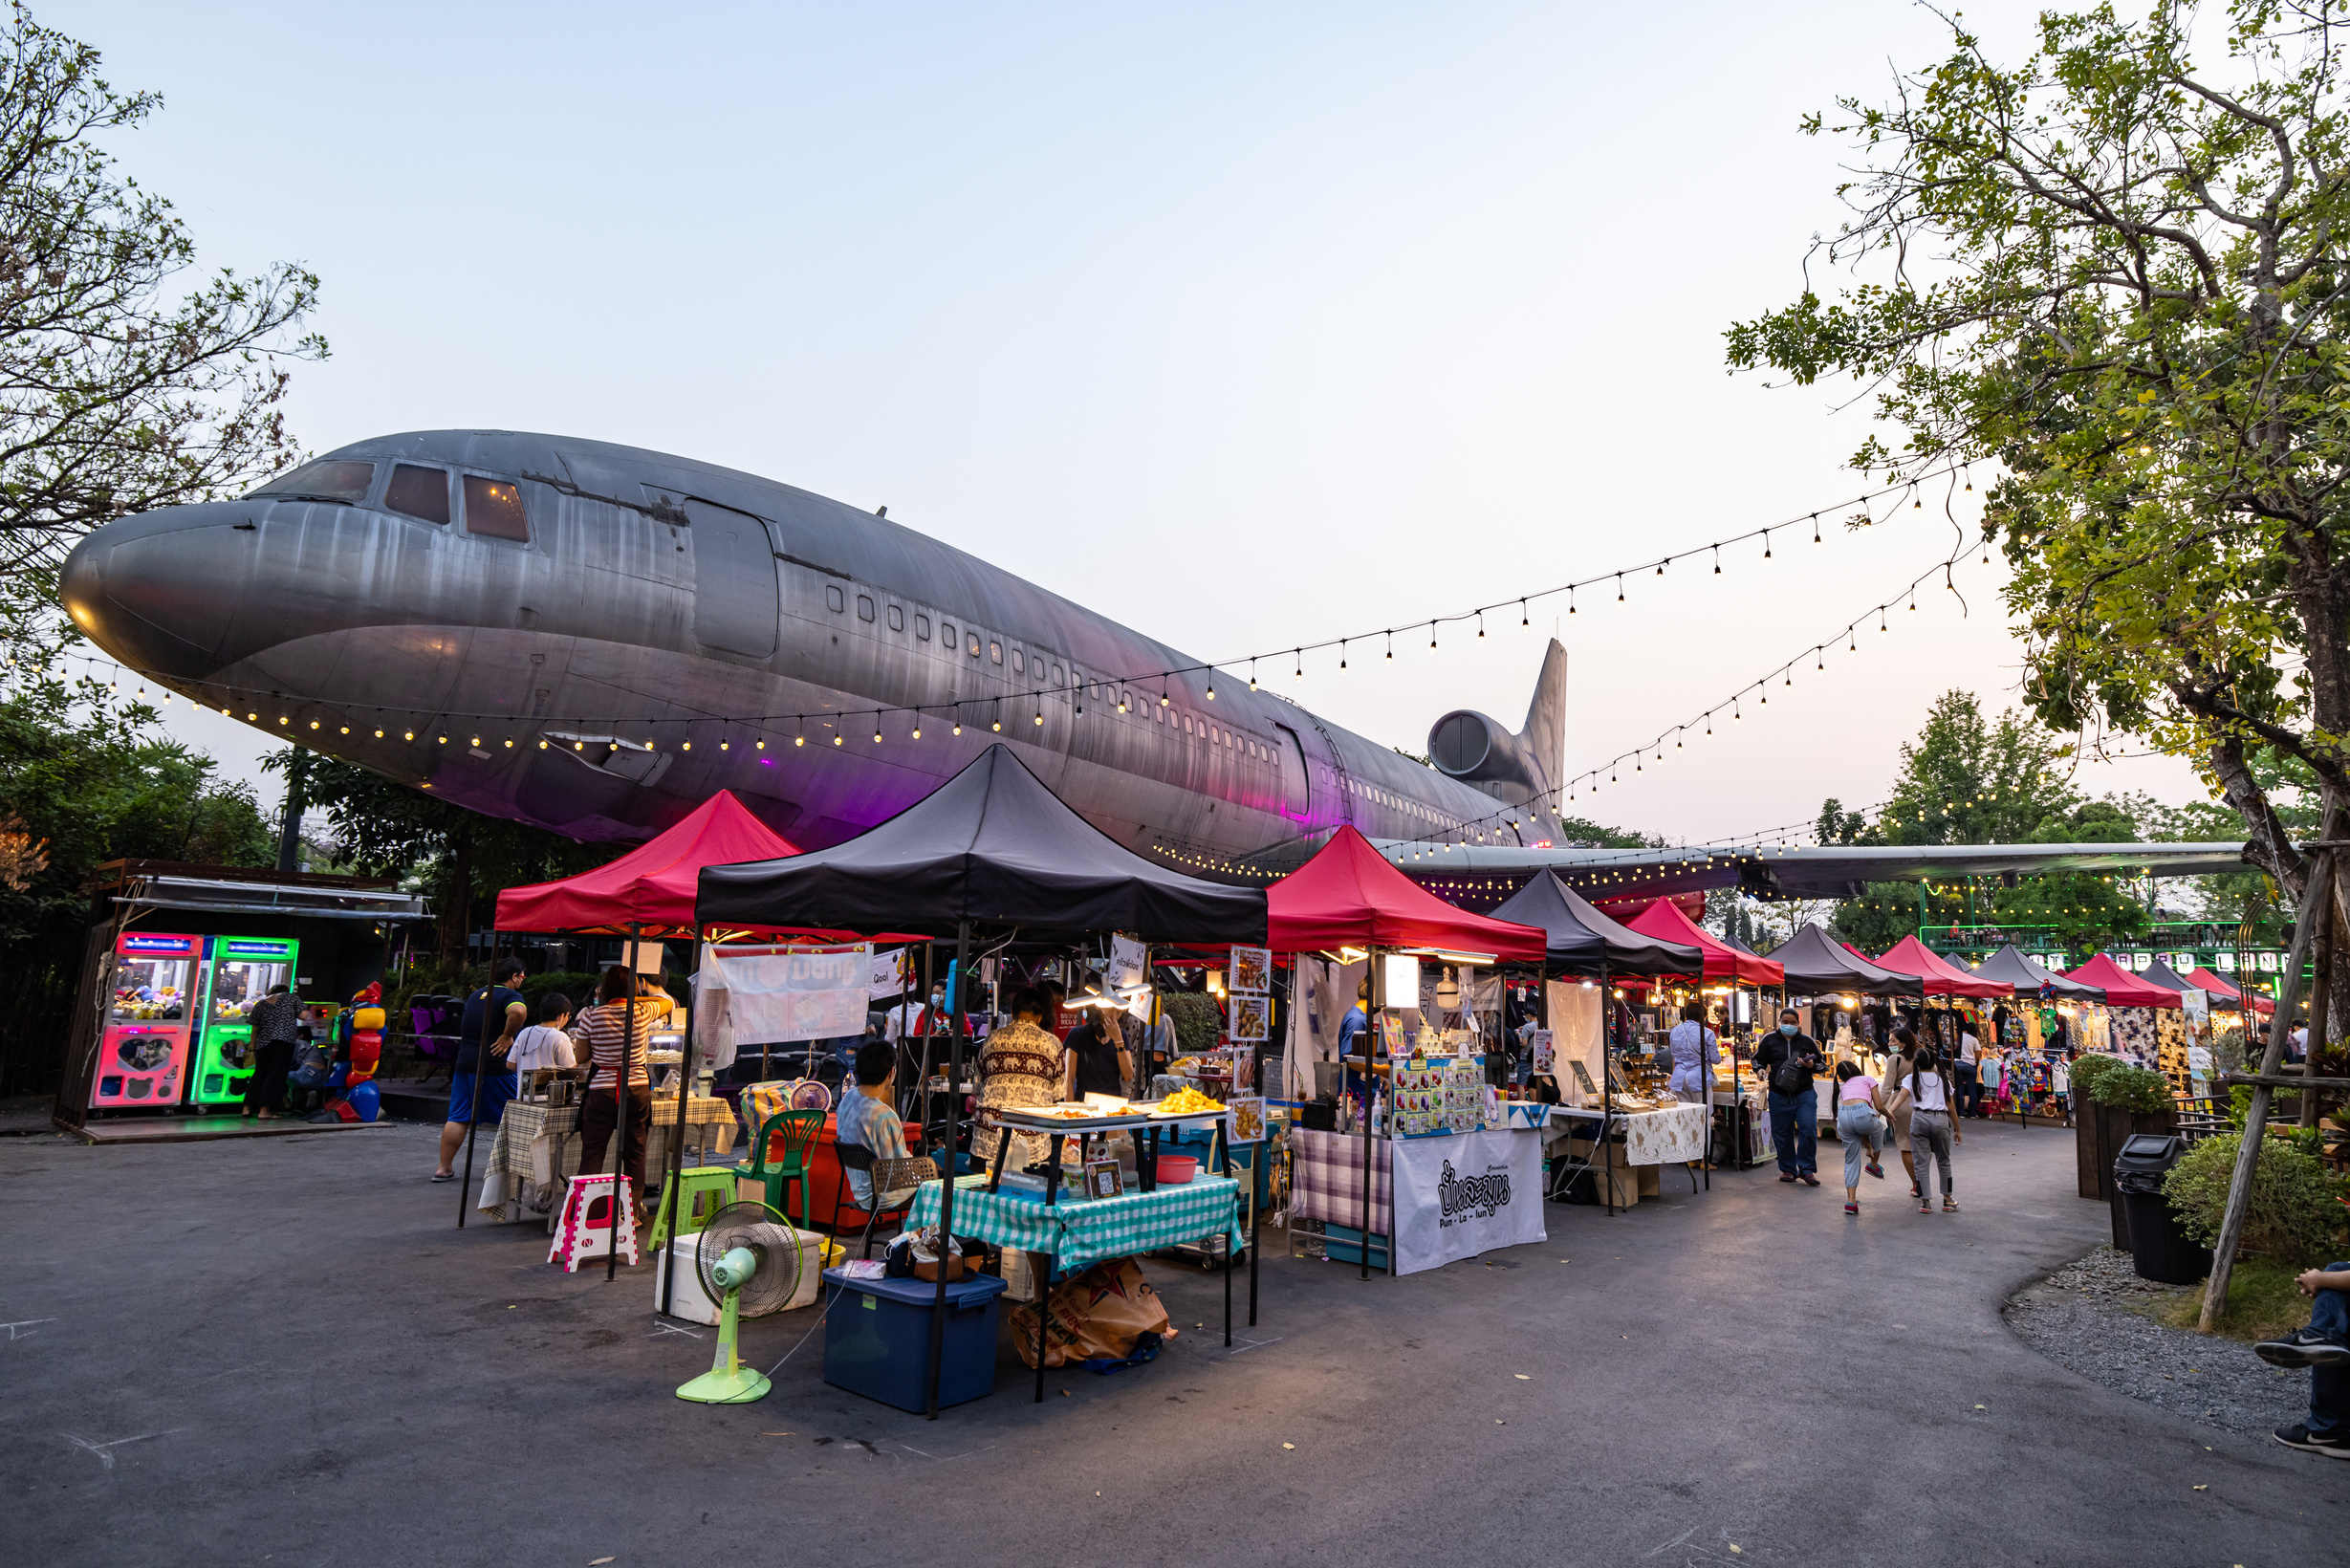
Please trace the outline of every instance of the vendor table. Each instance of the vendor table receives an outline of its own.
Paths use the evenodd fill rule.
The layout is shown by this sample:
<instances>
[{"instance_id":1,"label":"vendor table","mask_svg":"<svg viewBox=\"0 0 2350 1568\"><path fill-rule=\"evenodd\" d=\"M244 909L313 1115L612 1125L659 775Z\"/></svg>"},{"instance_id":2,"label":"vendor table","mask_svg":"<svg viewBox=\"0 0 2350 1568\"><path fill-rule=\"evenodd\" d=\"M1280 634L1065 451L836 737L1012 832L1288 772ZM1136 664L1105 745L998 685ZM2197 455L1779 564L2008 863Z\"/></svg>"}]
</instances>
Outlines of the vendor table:
<instances>
[{"instance_id":1,"label":"vendor table","mask_svg":"<svg viewBox=\"0 0 2350 1568\"><path fill-rule=\"evenodd\" d=\"M1545 1141L1547 1146L1578 1135L1598 1147L1621 1135L1626 1165L1705 1163L1711 1108L1700 1103L1682 1103L1645 1111L1611 1110L1597 1106L1555 1106ZM1553 1177L1552 1188L1555 1193L1563 1182L1591 1164L1590 1158L1562 1160ZM1692 1192L1699 1190L1699 1172L1691 1168ZM1709 1171L1704 1180L1709 1190Z\"/></svg>"},{"instance_id":2,"label":"vendor table","mask_svg":"<svg viewBox=\"0 0 2350 1568\"><path fill-rule=\"evenodd\" d=\"M522 1217L513 1212L520 1184L535 1181L530 1151L532 1143L544 1134L554 1140L552 1180L559 1185L577 1172L579 1104L552 1106L544 1102L515 1100L506 1106L498 1127L477 1208L500 1222ZM735 1124L731 1109L721 1099L697 1097L688 1101L686 1125L703 1128L699 1158L724 1157L730 1149ZM664 1169L670 1135L678 1121L677 1100L670 1099L654 1101L645 1159L647 1172ZM608 1159L616 1156L620 1141L617 1137L608 1143Z\"/></svg>"},{"instance_id":3,"label":"vendor table","mask_svg":"<svg viewBox=\"0 0 2350 1568\"><path fill-rule=\"evenodd\" d=\"M1496 1130L1398 1140L1374 1138L1370 1151L1371 1212L1374 1228L1384 1219L1395 1274L1418 1273L1488 1251L1547 1239L1541 1212L1541 1139L1534 1128ZM1293 1161L1292 1213L1351 1228L1362 1224L1364 1163L1362 1142L1357 1135L1293 1127L1290 1135ZM1403 1194L1401 1216L1395 1196L1399 1186Z\"/></svg>"},{"instance_id":4,"label":"vendor table","mask_svg":"<svg viewBox=\"0 0 2350 1568\"><path fill-rule=\"evenodd\" d=\"M1035 1401L1043 1400L1043 1332L1049 1316L1044 1309L1056 1269L1078 1270L1106 1259L1129 1256L1208 1236L1219 1238L1226 1262L1226 1345L1231 1343L1230 1256L1244 1239L1237 1230L1238 1183L1228 1177L1201 1176L1188 1183L1100 1199L1016 1190L988 1190L990 1177L976 1174L957 1178L953 1230L959 1234L1033 1255L1040 1321ZM934 1180L919 1187L906 1222L910 1230L938 1224L942 1184Z\"/></svg>"}]
</instances>

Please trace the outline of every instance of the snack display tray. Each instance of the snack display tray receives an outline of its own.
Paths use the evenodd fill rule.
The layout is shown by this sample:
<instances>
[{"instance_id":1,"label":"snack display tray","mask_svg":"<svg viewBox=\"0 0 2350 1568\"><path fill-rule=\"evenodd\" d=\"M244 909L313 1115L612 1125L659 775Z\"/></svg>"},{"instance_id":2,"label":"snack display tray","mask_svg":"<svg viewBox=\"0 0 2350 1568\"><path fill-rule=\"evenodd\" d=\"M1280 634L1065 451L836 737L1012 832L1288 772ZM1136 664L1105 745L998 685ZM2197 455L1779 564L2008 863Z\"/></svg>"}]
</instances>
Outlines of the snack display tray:
<instances>
[{"instance_id":1,"label":"snack display tray","mask_svg":"<svg viewBox=\"0 0 2350 1568\"><path fill-rule=\"evenodd\" d=\"M997 1113L1000 1122L1031 1131L1079 1132L1100 1130L1117 1130L1148 1125L1171 1125L1220 1121L1228 1114L1225 1110L1169 1114L1147 1111L1073 1118L1046 1116L1029 1110L1006 1109Z\"/></svg>"}]
</instances>

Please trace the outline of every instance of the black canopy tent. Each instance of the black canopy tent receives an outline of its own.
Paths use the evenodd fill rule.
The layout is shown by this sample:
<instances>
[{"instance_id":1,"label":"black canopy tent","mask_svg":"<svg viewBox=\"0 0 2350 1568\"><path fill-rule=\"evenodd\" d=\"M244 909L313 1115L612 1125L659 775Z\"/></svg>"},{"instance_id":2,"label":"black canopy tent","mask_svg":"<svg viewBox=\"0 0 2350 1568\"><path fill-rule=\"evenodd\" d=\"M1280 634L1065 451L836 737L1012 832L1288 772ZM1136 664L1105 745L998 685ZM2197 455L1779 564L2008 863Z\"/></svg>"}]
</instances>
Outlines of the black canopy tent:
<instances>
[{"instance_id":1,"label":"black canopy tent","mask_svg":"<svg viewBox=\"0 0 2350 1568\"><path fill-rule=\"evenodd\" d=\"M1546 932L1547 965L1565 974L1604 979L1611 974L1655 975L1696 973L1702 969L1702 952L1693 946L1666 942L1630 929L1600 911L1546 868L1489 914L1492 918L1534 926Z\"/></svg>"},{"instance_id":2,"label":"black canopy tent","mask_svg":"<svg viewBox=\"0 0 2350 1568\"><path fill-rule=\"evenodd\" d=\"M2029 999L2039 995L2044 986L2055 998L2103 1003L2106 992L2100 988L2066 978L2034 962L2011 943L2005 945L1976 967L1975 972L1983 978L2013 985L2018 998ZM2171 980L2163 980L2156 983L2169 985Z\"/></svg>"},{"instance_id":3,"label":"black canopy tent","mask_svg":"<svg viewBox=\"0 0 2350 1568\"><path fill-rule=\"evenodd\" d=\"M1127 851L1078 816L999 742L921 801L844 843L785 859L705 867L699 877L695 918L702 924L918 932L955 939L957 987L968 983L972 935L1074 940L1095 931L1118 931L1147 943L1263 945L1269 928L1264 890L1208 882L1178 873ZM947 1272L942 1268L931 1330L928 1415L937 1416ZM962 1083L967 1003L960 991L950 998L949 1092ZM953 1235L953 1121L951 1117L940 1212L941 1234ZM799 918L807 910L827 911L821 919ZM1226 1270L1229 1327L1229 1251Z\"/></svg>"},{"instance_id":4,"label":"black canopy tent","mask_svg":"<svg viewBox=\"0 0 2350 1568\"><path fill-rule=\"evenodd\" d=\"M2137 971L2137 977L2145 983L2174 991L2183 991L2188 989L2199 989L2195 982L2178 973L2159 957L2154 957L2144 969ZM2215 993L2210 993L2212 1006L2221 1005L2222 999Z\"/></svg>"},{"instance_id":5,"label":"black canopy tent","mask_svg":"<svg viewBox=\"0 0 2350 1568\"><path fill-rule=\"evenodd\" d=\"M1836 992L1923 998L1924 981L1919 977L1886 969L1851 951L1816 924L1806 924L1770 956L1784 967L1787 995L1818 995Z\"/></svg>"}]
</instances>

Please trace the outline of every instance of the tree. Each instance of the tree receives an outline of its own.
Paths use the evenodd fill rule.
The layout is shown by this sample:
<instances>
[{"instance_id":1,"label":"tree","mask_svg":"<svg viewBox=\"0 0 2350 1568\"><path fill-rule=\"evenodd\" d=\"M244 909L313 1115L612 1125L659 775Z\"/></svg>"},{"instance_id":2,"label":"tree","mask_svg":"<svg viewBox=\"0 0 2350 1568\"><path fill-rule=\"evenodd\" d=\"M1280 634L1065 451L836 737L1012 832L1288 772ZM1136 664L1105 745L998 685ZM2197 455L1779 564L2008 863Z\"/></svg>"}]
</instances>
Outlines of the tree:
<instances>
[{"instance_id":1,"label":"tree","mask_svg":"<svg viewBox=\"0 0 2350 1568\"><path fill-rule=\"evenodd\" d=\"M613 859L612 846L583 844L526 824L486 817L348 762L310 753L301 791L309 806L326 808L334 837L332 854L363 875L421 879L439 911L439 955L442 968L453 971L463 966L467 934L493 923L495 895L503 889L575 875ZM297 751L293 748L264 759L264 769L284 773Z\"/></svg>"},{"instance_id":2,"label":"tree","mask_svg":"<svg viewBox=\"0 0 2350 1568\"><path fill-rule=\"evenodd\" d=\"M2013 566L2007 602L2027 626L2027 695L2039 717L2065 731L2110 725L2194 761L2245 825L2252 856L2288 893L2298 894L2303 860L2260 779L2263 764L2289 757L2339 791L2350 782L2350 563L2342 544L2341 482L2350 469L2350 171L2334 0L2233 0L2216 74L2191 59L2195 8L2164 0L2142 21L2119 20L2111 7L2040 16L2036 50L2019 66L1997 65L1953 15L1948 58L1898 79L1887 106L1843 98L1834 133L1856 139L1862 166L1840 190L1854 216L1815 250L1826 263L1877 269L1828 304L1814 293L1727 333L1733 368L1773 367L1804 384L1841 374L1868 388L1900 445L1865 441L1855 466L1911 478L1950 460L1996 462L1982 526Z\"/></svg>"},{"instance_id":3,"label":"tree","mask_svg":"<svg viewBox=\"0 0 2350 1568\"><path fill-rule=\"evenodd\" d=\"M162 102L154 93L118 94L99 75L97 50L34 23L24 5L14 4L0 44L0 572L54 567L81 531L126 513L231 493L289 464L298 453L281 420L288 359L325 357L322 339L287 336L315 304L318 280L293 265L193 279L194 243L168 202L117 174L98 142L110 133L138 127Z\"/></svg>"}]
</instances>

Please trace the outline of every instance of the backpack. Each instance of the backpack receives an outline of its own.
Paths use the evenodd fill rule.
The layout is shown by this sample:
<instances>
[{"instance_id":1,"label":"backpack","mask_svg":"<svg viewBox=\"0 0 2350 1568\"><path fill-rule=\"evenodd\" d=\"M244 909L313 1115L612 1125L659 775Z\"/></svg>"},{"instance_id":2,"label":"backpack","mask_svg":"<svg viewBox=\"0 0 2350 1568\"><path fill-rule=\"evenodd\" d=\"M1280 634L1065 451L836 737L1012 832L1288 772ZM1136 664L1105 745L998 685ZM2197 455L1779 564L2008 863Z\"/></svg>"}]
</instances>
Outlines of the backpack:
<instances>
[{"instance_id":1,"label":"backpack","mask_svg":"<svg viewBox=\"0 0 2350 1568\"><path fill-rule=\"evenodd\" d=\"M1773 1091L1784 1095L1792 1096L1801 1092L1807 1085L1808 1073L1795 1056L1791 1040L1786 1046L1787 1055L1773 1066L1770 1084Z\"/></svg>"}]
</instances>

